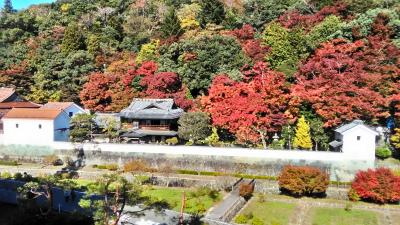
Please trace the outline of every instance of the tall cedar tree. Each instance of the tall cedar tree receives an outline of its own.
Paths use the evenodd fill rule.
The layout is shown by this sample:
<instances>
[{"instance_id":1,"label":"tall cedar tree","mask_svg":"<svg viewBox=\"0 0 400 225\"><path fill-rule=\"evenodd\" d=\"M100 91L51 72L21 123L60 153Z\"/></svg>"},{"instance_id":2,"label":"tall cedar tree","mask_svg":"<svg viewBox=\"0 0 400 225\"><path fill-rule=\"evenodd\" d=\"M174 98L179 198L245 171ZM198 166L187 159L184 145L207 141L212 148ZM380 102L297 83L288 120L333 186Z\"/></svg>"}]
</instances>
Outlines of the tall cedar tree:
<instances>
[{"instance_id":1,"label":"tall cedar tree","mask_svg":"<svg viewBox=\"0 0 400 225\"><path fill-rule=\"evenodd\" d=\"M199 20L202 27L204 27L209 23L220 24L224 21L225 17L225 13L224 4L219 0L204 0L200 1L200 3L202 10L202 11L199 15Z\"/></svg>"},{"instance_id":2,"label":"tall cedar tree","mask_svg":"<svg viewBox=\"0 0 400 225\"><path fill-rule=\"evenodd\" d=\"M181 35L183 31L181 27L180 22L177 16L175 8L171 7L165 17L163 22L161 26L161 30L163 33L164 38L167 38L171 36L177 36Z\"/></svg>"},{"instance_id":3,"label":"tall cedar tree","mask_svg":"<svg viewBox=\"0 0 400 225\"><path fill-rule=\"evenodd\" d=\"M4 6L3 11L6 13L10 13L14 12L14 11L11 0L5 0L4 2Z\"/></svg>"},{"instance_id":4,"label":"tall cedar tree","mask_svg":"<svg viewBox=\"0 0 400 225\"><path fill-rule=\"evenodd\" d=\"M304 116L302 116L298 121L296 131L294 142L294 146L298 148L305 149L312 149L313 145L312 144L310 133L310 127L306 120Z\"/></svg>"}]
</instances>

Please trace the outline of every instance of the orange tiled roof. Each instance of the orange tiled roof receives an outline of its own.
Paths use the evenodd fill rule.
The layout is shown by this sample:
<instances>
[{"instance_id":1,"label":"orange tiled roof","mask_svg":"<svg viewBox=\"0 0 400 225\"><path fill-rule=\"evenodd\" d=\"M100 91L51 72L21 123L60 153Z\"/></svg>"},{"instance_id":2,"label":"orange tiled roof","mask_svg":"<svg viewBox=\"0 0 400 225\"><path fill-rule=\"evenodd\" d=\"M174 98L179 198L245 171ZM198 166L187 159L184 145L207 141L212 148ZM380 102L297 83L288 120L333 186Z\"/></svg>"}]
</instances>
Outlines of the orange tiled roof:
<instances>
[{"instance_id":1,"label":"orange tiled roof","mask_svg":"<svg viewBox=\"0 0 400 225\"><path fill-rule=\"evenodd\" d=\"M6 118L15 119L41 119L52 120L59 116L63 111L62 110L54 109L38 109L18 108L13 108L2 118L4 119L8 119Z\"/></svg>"},{"instance_id":2,"label":"orange tiled roof","mask_svg":"<svg viewBox=\"0 0 400 225\"><path fill-rule=\"evenodd\" d=\"M11 88L0 88L0 102L3 102L4 101L15 93L15 89Z\"/></svg>"},{"instance_id":3,"label":"orange tiled roof","mask_svg":"<svg viewBox=\"0 0 400 225\"><path fill-rule=\"evenodd\" d=\"M49 102L45 104L40 108L45 109L53 109L64 110L75 103L71 102Z\"/></svg>"},{"instance_id":4,"label":"orange tiled roof","mask_svg":"<svg viewBox=\"0 0 400 225\"><path fill-rule=\"evenodd\" d=\"M41 106L41 105L31 102L0 102L0 109L4 109L21 108L40 108Z\"/></svg>"}]
</instances>

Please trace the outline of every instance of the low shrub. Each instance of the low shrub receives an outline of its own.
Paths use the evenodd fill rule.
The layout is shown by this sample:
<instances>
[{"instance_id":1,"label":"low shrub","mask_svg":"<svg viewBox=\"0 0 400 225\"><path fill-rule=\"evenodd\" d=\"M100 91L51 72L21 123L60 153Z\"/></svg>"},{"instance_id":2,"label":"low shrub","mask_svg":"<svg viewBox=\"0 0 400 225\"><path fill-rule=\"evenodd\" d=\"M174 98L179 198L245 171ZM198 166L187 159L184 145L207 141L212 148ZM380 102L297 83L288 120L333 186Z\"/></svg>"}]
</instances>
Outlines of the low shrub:
<instances>
[{"instance_id":1,"label":"low shrub","mask_svg":"<svg viewBox=\"0 0 400 225\"><path fill-rule=\"evenodd\" d=\"M196 175L199 175L199 172L191 170L178 170L176 172L179 174Z\"/></svg>"},{"instance_id":2,"label":"low shrub","mask_svg":"<svg viewBox=\"0 0 400 225\"><path fill-rule=\"evenodd\" d=\"M58 156L54 155L49 155L44 157L42 162L43 162L44 165L48 165L59 166L63 165L63 162L62 161Z\"/></svg>"},{"instance_id":3,"label":"low shrub","mask_svg":"<svg viewBox=\"0 0 400 225\"><path fill-rule=\"evenodd\" d=\"M328 174L315 167L303 166L285 166L281 172L278 178L279 185L281 192L298 197L303 196L312 196L316 197L325 195L327 189L329 184L329 178Z\"/></svg>"},{"instance_id":4,"label":"low shrub","mask_svg":"<svg viewBox=\"0 0 400 225\"><path fill-rule=\"evenodd\" d=\"M235 222L235 223L240 224L247 224L248 220L247 216L246 216L242 214L241 214L237 216L236 215Z\"/></svg>"},{"instance_id":5,"label":"low shrub","mask_svg":"<svg viewBox=\"0 0 400 225\"><path fill-rule=\"evenodd\" d=\"M388 203L396 203L400 201L400 177L395 175L390 169L384 168L379 168L375 170L369 169L366 171L359 171L356 175L351 187L358 196L363 200L370 201L381 204Z\"/></svg>"},{"instance_id":6,"label":"low shrub","mask_svg":"<svg viewBox=\"0 0 400 225\"><path fill-rule=\"evenodd\" d=\"M141 160L132 160L126 163L125 163L123 168L124 172L154 172L155 170L150 167L145 161Z\"/></svg>"},{"instance_id":7,"label":"low shrub","mask_svg":"<svg viewBox=\"0 0 400 225\"><path fill-rule=\"evenodd\" d=\"M240 196L241 196L247 200L248 200L252 197L254 190L254 183L250 184L242 184L244 183L240 184L239 188L239 192Z\"/></svg>"},{"instance_id":8,"label":"low shrub","mask_svg":"<svg viewBox=\"0 0 400 225\"><path fill-rule=\"evenodd\" d=\"M384 159L388 158L392 156L392 152L389 147L388 145L383 145L385 146L381 146L377 148L376 149L376 156L380 159Z\"/></svg>"},{"instance_id":9,"label":"low shrub","mask_svg":"<svg viewBox=\"0 0 400 225\"><path fill-rule=\"evenodd\" d=\"M235 177L249 179L255 179L272 180L277 180L277 177L271 176L258 175L254 175L244 174L237 173L233 175Z\"/></svg>"},{"instance_id":10,"label":"low shrub","mask_svg":"<svg viewBox=\"0 0 400 225\"><path fill-rule=\"evenodd\" d=\"M359 196L354 189L350 188L349 192L348 193L348 199L351 201L355 202L360 200L360 197Z\"/></svg>"},{"instance_id":11,"label":"low shrub","mask_svg":"<svg viewBox=\"0 0 400 225\"><path fill-rule=\"evenodd\" d=\"M14 161L6 160L0 160L0 165L9 166L18 166L19 164L17 161L13 160Z\"/></svg>"},{"instance_id":12,"label":"low shrub","mask_svg":"<svg viewBox=\"0 0 400 225\"><path fill-rule=\"evenodd\" d=\"M178 137L173 137L165 140L166 144L171 145L175 145L179 143L178 139L176 138Z\"/></svg>"},{"instance_id":13,"label":"low shrub","mask_svg":"<svg viewBox=\"0 0 400 225\"><path fill-rule=\"evenodd\" d=\"M7 171L5 171L1 173L0 178L4 179L8 179L12 178L12 174Z\"/></svg>"},{"instance_id":14,"label":"low shrub","mask_svg":"<svg viewBox=\"0 0 400 225\"><path fill-rule=\"evenodd\" d=\"M252 220L251 225L264 225L264 222L260 219L256 217L255 216Z\"/></svg>"},{"instance_id":15,"label":"low shrub","mask_svg":"<svg viewBox=\"0 0 400 225\"><path fill-rule=\"evenodd\" d=\"M118 165L116 164L102 164L96 165L96 164L91 166L94 168L105 170L116 171L118 170Z\"/></svg>"},{"instance_id":16,"label":"low shrub","mask_svg":"<svg viewBox=\"0 0 400 225\"><path fill-rule=\"evenodd\" d=\"M111 171L117 171L118 169L118 165L116 164L110 164L106 165L106 168Z\"/></svg>"}]
</instances>

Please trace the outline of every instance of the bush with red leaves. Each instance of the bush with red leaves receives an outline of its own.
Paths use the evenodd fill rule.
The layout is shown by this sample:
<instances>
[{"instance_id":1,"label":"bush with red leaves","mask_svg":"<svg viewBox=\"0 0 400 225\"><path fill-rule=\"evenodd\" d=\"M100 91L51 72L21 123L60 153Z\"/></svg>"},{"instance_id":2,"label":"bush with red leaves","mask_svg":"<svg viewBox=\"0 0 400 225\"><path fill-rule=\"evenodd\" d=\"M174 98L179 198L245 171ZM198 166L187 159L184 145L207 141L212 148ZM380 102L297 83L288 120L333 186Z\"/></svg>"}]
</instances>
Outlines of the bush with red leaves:
<instances>
[{"instance_id":1,"label":"bush with red leaves","mask_svg":"<svg viewBox=\"0 0 400 225\"><path fill-rule=\"evenodd\" d=\"M246 184L242 183L241 185L240 183L239 190L239 195L247 200L249 200L251 198L254 191L254 183Z\"/></svg>"},{"instance_id":2,"label":"bush with red leaves","mask_svg":"<svg viewBox=\"0 0 400 225\"><path fill-rule=\"evenodd\" d=\"M384 168L379 168L375 170L369 169L366 171L361 171L357 173L355 178L352 184L352 190L363 200L370 201L382 204L387 203L396 203L400 201L400 176L395 176L390 169Z\"/></svg>"},{"instance_id":3,"label":"bush with red leaves","mask_svg":"<svg viewBox=\"0 0 400 225\"><path fill-rule=\"evenodd\" d=\"M280 190L283 193L298 197L303 196L312 196L317 197L324 196L329 184L329 178L328 174L315 167L303 166L285 166L279 175L278 179Z\"/></svg>"}]
</instances>

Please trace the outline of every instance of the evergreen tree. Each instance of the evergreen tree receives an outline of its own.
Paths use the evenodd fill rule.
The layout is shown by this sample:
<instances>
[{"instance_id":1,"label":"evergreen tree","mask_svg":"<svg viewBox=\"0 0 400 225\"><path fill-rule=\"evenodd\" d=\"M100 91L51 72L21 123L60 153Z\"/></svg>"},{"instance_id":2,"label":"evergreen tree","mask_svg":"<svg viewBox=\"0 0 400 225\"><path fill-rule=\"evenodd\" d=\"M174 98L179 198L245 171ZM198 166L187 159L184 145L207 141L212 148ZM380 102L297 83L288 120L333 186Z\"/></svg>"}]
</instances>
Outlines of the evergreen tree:
<instances>
[{"instance_id":1,"label":"evergreen tree","mask_svg":"<svg viewBox=\"0 0 400 225\"><path fill-rule=\"evenodd\" d=\"M161 26L161 30L163 33L164 37L177 36L179 36L182 32L182 30L179 19L178 18L176 13L175 8L171 7L167 14L166 15L163 22Z\"/></svg>"},{"instance_id":2,"label":"evergreen tree","mask_svg":"<svg viewBox=\"0 0 400 225\"><path fill-rule=\"evenodd\" d=\"M200 1L200 3L202 10L202 11L199 15L199 19L202 26L203 27L204 27L209 23L220 24L224 21L225 17L225 13L224 4L219 0L204 0Z\"/></svg>"},{"instance_id":3,"label":"evergreen tree","mask_svg":"<svg viewBox=\"0 0 400 225\"><path fill-rule=\"evenodd\" d=\"M306 120L304 116L302 116L298 121L296 129L296 132L294 142L294 146L301 149L312 149L313 145L312 144L310 133L310 127Z\"/></svg>"},{"instance_id":4,"label":"evergreen tree","mask_svg":"<svg viewBox=\"0 0 400 225\"><path fill-rule=\"evenodd\" d=\"M4 6L3 11L6 13L10 13L14 12L14 11L11 0L5 0L4 2Z\"/></svg>"},{"instance_id":5,"label":"evergreen tree","mask_svg":"<svg viewBox=\"0 0 400 225\"><path fill-rule=\"evenodd\" d=\"M68 26L65 30L64 39L63 37L61 48L62 53L67 54L68 54L74 51L80 50L84 48L84 44L83 37L82 33L79 27L76 23L73 23Z\"/></svg>"}]
</instances>

